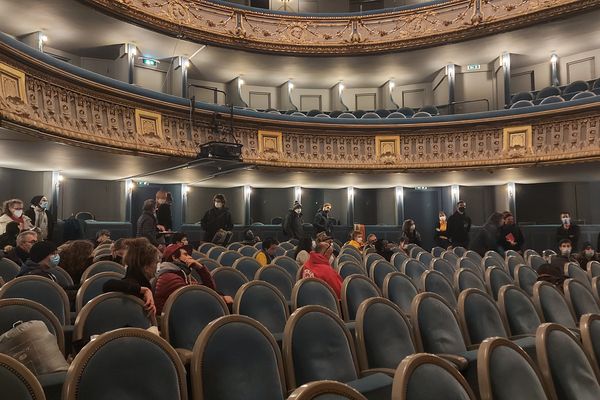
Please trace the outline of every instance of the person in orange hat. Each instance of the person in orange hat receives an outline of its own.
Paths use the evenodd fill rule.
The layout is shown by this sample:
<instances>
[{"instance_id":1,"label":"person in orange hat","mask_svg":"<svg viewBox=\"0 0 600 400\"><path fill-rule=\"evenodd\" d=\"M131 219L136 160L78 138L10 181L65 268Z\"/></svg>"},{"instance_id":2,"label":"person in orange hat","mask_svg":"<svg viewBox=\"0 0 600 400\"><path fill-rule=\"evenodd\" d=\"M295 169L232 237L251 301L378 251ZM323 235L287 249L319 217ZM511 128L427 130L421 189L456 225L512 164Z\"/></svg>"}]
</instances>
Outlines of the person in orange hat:
<instances>
[{"instance_id":1,"label":"person in orange hat","mask_svg":"<svg viewBox=\"0 0 600 400\"><path fill-rule=\"evenodd\" d=\"M212 277L209 270L191 257L192 248L181 244L171 244L165 250L163 254L163 261L159 266L154 291L154 296L157 313L160 314L169 296L179 288L192 284L201 284L217 291L215 282ZM228 305L233 303L233 299L229 296L222 296ZM196 280L192 274L193 269L201 279L201 281Z\"/></svg>"}]
</instances>

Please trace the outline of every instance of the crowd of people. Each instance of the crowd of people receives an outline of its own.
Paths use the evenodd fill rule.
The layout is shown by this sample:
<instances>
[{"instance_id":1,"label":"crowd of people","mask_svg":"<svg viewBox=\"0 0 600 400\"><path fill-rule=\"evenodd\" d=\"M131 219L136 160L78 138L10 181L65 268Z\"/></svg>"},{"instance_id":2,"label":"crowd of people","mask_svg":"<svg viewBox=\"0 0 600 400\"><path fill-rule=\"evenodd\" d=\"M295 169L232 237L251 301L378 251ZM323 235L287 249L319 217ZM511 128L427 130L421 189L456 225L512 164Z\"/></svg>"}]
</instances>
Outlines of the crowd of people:
<instances>
[{"instance_id":1,"label":"crowd of people","mask_svg":"<svg viewBox=\"0 0 600 400\"><path fill-rule=\"evenodd\" d=\"M135 237L112 241L110 231L104 229L97 232L95 241L73 240L58 246L52 241L53 221L48 210L48 199L42 195L34 196L27 211L22 200L14 199L5 201L0 219L0 245L2 255L21 266L19 276L37 275L58 281L53 269L60 266L73 278L74 286L65 288L73 302L83 273L93 262L107 260L126 266L126 274L123 280L110 280L104 287L104 291L118 291L138 296L144 300L149 311L160 313L169 295L179 288L191 284L201 284L219 292L208 269L192 257L193 249L184 233L174 232L171 212L172 196L161 189L154 199L146 200L137 223ZM508 250L521 252L526 248L524 235L510 212L494 212L475 234L471 234L472 223L464 201L459 201L453 214L448 219L444 212L439 212L439 219L434 229L435 245L445 249L461 246L483 255L491 249L502 254ZM332 229L334 221L330 216L332 203L325 203L313 219L314 235L305 235L301 203L295 202L282 222L283 233L289 239L295 239L297 243L293 256L300 266L302 276L323 279L340 296L342 278L333 267L337 254ZM575 262L585 269L589 261L600 259L592 243L584 243L580 252L576 252L579 241L579 227L572 222L568 211L561 214L561 224L557 229L558 254L539 269L540 278L560 285L564 279L563 267L566 262ZM373 233L367 234L362 230L353 230L345 244L363 252L369 249L389 261L395 251L405 252L410 245L422 246L422 238L414 219L406 219L397 243L380 239ZM204 241L226 245L231 240L233 224L225 196L219 194L213 197L213 206L204 215L200 222L205 232ZM262 241L262 247L254 257L261 266L272 264L280 243L274 238L268 237ZM250 230L245 230L242 244L254 246L261 239ZM94 249L103 244L110 244L110 252L98 257ZM223 295L225 302L231 304L234 299Z\"/></svg>"}]
</instances>

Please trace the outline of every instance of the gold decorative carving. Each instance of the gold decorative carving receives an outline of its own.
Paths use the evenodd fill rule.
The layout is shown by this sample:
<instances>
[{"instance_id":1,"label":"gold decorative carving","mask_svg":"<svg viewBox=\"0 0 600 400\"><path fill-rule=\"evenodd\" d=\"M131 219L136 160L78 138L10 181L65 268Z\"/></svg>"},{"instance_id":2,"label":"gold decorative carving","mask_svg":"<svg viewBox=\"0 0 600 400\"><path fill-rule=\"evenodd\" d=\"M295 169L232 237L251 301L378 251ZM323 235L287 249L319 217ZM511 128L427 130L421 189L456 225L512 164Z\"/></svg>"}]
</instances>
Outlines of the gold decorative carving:
<instances>
[{"instance_id":1,"label":"gold decorative carving","mask_svg":"<svg viewBox=\"0 0 600 400\"><path fill-rule=\"evenodd\" d=\"M507 127L503 129L503 152L510 157L522 157L532 152L532 125L523 126Z\"/></svg>"},{"instance_id":2,"label":"gold decorative carving","mask_svg":"<svg viewBox=\"0 0 600 400\"><path fill-rule=\"evenodd\" d=\"M570 14L596 8L600 5L600 0L464 0L450 1L400 10L383 10L379 13L365 15L327 16L317 14L308 16L290 14L286 15L238 8L205 0L80 0L107 12L151 29L197 42L215 44L247 50L251 49L279 53L314 55L348 55L378 53L418 48L454 42L515 29Z\"/></svg>"},{"instance_id":3,"label":"gold decorative carving","mask_svg":"<svg viewBox=\"0 0 600 400\"><path fill-rule=\"evenodd\" d=\"M486 118L443 122L361 125L347 121L330 123L289 121L247 116L234 116L234 137L243 146L242 157L246 163L266 166L300 168L357 170L427 170L468 168L485 169L514 165L539 164L555 164L600 160L600 102L572 105L557 109L514 115L504 114ZM0 43L0 63L13 69L24 73L26 103L19 97L0 95L0 116L3 122L43 138L120 153L195 158L200 144L224 138L213 130L213 113L197 108L193 123L190 127L189 107L146 97L84 79L48 66Z\"/></svg>"},{"instance_id":4,"label":"gold decorative carving","mask_svg":"<svg viewBox=\"0 0 600 400\"><path fill-rule=\"evenodd\" d=\"M21 71L6 64L0 62L0 96L6 99L12 99L13 101L17 100L23 103L27 103L27 100L25 92L25 74Z\"/></svg>"},{"instance_id":5,"label":"gold decorative carving","mask_svg":"<svg viewBox=\"0 0 600 400\"><path fill-rule=\"evenodd\" d=\"M397 160L400 155L400 136L376 136L375 138L376 148L376 156L379 160L385 164L394 164Z\"/></svg>"},{"instance_id":6,"label":"gold decorative carving","mask_svg":"<svg viewBox=\"0 0 600 400\"><path fill-rule=\"evenodd\" d=\"M135 120L136 132L140 141L149 144L160 144L163 138L162 127L162 117L160 113L158 113L140 109L135 109ZM116 122L116 118L110 122L114 125Z\"/></svg>"},{"instance_id":7,"label":"gold decorative carving","mask_svg":"<svg viewBox=\"0 0 600 400\"><path fill-rule=\"evenodd\" d=\"M283 152L282 137L282 132L277 132L258 130L258 153L267 160L275 161L280 158Z\"/></svg>"}]
</instances>

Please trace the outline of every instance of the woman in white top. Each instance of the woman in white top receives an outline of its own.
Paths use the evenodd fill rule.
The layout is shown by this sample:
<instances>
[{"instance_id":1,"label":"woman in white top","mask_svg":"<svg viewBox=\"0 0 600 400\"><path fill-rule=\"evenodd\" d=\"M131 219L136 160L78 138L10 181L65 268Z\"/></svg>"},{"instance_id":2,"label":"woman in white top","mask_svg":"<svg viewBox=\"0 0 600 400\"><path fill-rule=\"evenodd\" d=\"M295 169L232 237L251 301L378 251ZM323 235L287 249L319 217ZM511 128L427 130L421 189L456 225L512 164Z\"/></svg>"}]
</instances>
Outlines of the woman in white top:
<instances>
[{"instance_id":1,"label":"woman in white top","mask_svg":"<svg viewBox=\"0 0 600 400\"><path fill-rule=\"evenodd\" d=\"M311 238L301 238L295 250L295 259L302 267L309 258L310 252L313 251L313 244Z\"/></svg>"},{"instance_id":2,"label":"woman in white top","mask_svg":"<svg viewBox=\"0 0 600 400\"><path fill-rule=\"evenodd\" d=\"M17 222L19 225L20 231L30 230L34 227L31 220L28 216L24 215L23 208L23 201L18 199L12 199L4 202L3 205L3 213L0 217L0 234L5 233L7 224L13 221Z\"/></svg>"}]
</instances>

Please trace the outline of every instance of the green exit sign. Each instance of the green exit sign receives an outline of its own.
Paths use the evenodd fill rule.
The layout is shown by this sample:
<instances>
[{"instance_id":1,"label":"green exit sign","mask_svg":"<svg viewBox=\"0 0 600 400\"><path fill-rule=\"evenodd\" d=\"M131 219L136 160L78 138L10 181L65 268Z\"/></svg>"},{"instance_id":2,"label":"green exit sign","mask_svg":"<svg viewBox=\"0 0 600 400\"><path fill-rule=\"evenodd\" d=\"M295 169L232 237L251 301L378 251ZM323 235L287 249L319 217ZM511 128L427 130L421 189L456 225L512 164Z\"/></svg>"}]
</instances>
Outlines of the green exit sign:
<instances>
[{"instance_id":1,"label":"green exit sign","mask_svg":"<svg viewBox=\"0 0 600 400\"><path fill-rule=\"evenodd\" d=\"M481 70L481 65L479 64L468 64L467 67L467 71L472 71Z\"/></svg>"}]
</instances>

